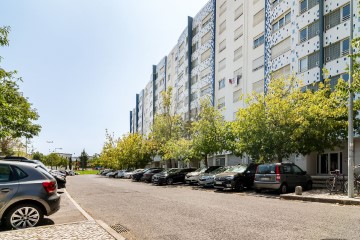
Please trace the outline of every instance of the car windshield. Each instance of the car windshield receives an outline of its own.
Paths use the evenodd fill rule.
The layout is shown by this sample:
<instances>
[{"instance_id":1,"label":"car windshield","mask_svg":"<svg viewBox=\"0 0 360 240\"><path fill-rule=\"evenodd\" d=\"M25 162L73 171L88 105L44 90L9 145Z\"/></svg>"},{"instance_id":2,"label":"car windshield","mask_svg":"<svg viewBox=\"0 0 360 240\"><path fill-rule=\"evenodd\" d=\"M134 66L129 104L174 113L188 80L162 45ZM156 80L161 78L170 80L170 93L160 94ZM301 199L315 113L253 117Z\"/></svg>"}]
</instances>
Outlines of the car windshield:
<instances>
[{"instance_id":1,"label":"car windshield","mask_svg":"<svg viewBox=\"0 0 360 240\"><path fill-rule=\"evenodd\" d=\"M217 174L223 172L227 170L228 169L224 167L220 167L216 169L215 170L210 172L212 174Z\"/></svg>"},{"instance_id":2,"label":"car windshield","mask_svg":"<svg viewBox=\"0 0 360 240\"><path fill-rule=\"evenodd\" d=\"M203 167L199 168L193 172L200 172L201 173L205 172L208 168L209 167Z\"/></svg>"},{"instance_id":3,"label":"car windshield","mask_svg":"<svg viewBox=\"0 0 360 240\"><path fill-rule=\"evenodd\" d=\"M226 169L226 172L236 172L240 173L244 172L247 168L247 166L245 165L236 165L238 166L234 166L230 167L227 171Z\"/></svg>"}]
</instances>

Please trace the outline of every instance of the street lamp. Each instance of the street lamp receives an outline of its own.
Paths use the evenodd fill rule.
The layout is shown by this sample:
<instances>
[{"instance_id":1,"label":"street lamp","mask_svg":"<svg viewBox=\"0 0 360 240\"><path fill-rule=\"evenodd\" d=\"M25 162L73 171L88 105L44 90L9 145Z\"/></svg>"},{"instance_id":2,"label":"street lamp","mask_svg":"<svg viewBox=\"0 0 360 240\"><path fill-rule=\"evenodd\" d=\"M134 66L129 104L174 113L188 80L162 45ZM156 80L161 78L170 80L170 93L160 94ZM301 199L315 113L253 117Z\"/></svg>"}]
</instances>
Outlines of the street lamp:
<instances>
[{"instance_id":1,"label":"street lamp","mask_svg":"<svg viewBox=\"0 0 360 240\"><path fill-rule=\"evenodd\" d=\"M354 127L353 118L354 114L353 109L353 105L354 95L352 91L353 73L353 60L352 56L353 52L352 42L353 38L353 0L351 0L350 3L350 36L349 43L350 41L349 52L349 93L348 116L348 197L353 199L354 195L354 132Z\"/></svg>"}]
</instances>

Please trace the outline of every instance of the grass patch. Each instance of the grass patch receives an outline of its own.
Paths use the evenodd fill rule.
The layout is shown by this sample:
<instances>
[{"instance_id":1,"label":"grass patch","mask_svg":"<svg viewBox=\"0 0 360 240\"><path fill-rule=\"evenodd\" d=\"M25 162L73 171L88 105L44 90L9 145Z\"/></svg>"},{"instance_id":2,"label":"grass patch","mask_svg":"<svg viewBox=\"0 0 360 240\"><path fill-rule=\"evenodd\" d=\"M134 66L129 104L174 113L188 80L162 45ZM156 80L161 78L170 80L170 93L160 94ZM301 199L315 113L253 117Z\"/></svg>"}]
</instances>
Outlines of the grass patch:
<instances>
[{"instance_id":1,"label":"grass patch","mask_svg":"<svg viewBox=\"0 0 360 240\"><path fill-rule=\"evenodd\" d=\"M78 170L74 172L81 174L80 175L92 174L96 174L100 171L96 170Z\"/></svg>"}]
</instances>

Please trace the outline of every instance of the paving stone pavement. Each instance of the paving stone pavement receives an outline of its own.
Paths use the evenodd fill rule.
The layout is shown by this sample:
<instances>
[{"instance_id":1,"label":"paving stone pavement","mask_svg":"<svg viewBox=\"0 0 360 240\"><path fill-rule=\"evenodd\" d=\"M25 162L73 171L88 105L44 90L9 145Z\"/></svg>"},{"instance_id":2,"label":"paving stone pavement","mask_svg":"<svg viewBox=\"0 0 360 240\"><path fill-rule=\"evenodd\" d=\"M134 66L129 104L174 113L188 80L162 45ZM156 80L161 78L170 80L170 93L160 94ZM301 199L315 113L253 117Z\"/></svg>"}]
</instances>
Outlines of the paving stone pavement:
<instances>
[{"instance_id":1,"label":"paving stone pavement","mask_svg":"<svg viewBox=\"0 0 360 240\"><path fill-rule=\"evenodd\" d=\"M102 228L97 222L93 221L83 221L79 222L71 223L32 228L21 230L17 230L2 232L0 232L0 240L25 240L23 239L32 240L57 240L61 239L72 240L108 240L114 240L115 238Z\"/></svg>"}]
</instances>

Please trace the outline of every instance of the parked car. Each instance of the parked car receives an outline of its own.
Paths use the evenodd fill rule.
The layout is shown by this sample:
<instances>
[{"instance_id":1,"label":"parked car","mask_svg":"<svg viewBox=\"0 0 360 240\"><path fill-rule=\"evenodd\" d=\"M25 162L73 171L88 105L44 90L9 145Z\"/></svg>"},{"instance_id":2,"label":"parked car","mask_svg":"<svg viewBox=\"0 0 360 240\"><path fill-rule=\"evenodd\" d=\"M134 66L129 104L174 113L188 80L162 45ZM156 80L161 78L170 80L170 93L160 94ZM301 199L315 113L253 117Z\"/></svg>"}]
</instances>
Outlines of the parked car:
<instances>
[{"instance_id":1,"label":"parked car","mask_svg":"<svg viewBox=\"0 0 360 240\"><path fill-rule=\"evenodd\" d=\"M100 174L104 176L106 176L107 173L115 171L112 169L106 169L100 172Z\"/></svg>"},{"instance_id":2,"label":"parked car","mask_svg":"<svg viewBox=\"0 0 360 240\"><path fill-rule=\"evenodd\" d=\"M302 186L306 190L312 189L312 185L313 183L310 175L308 174L299 167L293 163L273 163L269 164L265 164L259 165L256 171L254 185L256 191L260 193L262 189L267 189L276 190L280 193L285 194L289 189L293 189L297 186Z\"/></svg>"},{"instance_id":3,"label":"parked car","mask_svg":"<svg viewBox=\"0 0 360 240\"><path fill-rule=\"evenodd\" d=\"M129 170L119 170L116 176L116 178L124 178L125 174L126 173L131 171Z\"/></svg>"},{"instance_id":4,"label":"parked car","mask_svg":"<svg viewBox=\"0 0 360 240\"><path fill-rule=\"evenodd\" d=\"M116 170L111 172L110 172L105 175L110 178L115 178L120 170Z\"/></svg>"},{"instance_id":5,"label":"parked car","mask_svg":"<svg viewBox=\"0 0 360 240\"><path fill-rule=\"evenodd\" d=\"M153 175L152 179L152 183L158 185L159 185L163 184L163 180L162 179L169 174L173 172L176 172L180 170L179 168L169 168L171 169L164 170L161 172Z\"/></svg>"},{"instance_id":6,"label":"parked car","mask_svg":"<svg viewBox=\"0 0 360 240\"><path fill-rule=\"evenodd\" d=\"M234 166L228 168L225 172L217 174L215 177L215 180L214 187L218 189L232 189L236 191L243 191L245 187L246 188L249 188L253 186L255 173L256 172L257 164L251 163L249 164L241 164Z\"/></svg>"},{"instance_id":7,"label":"parked car","mask_svg":"<svg viewBox=\"0 0 360 240\"><path fill-rule=\"evenodd\" d=\"M154 175L163 171L164 171L164 168L158 168L156 169L151 169L145 172L141 178L140 180L146 182L152 182L152 179L153 175Z\"/></svg>"},{"instance_id":8,"label":"parked car","mask_svg":"<svg viewBox=\"0 0 360 240\"><path fill-rule=\"evenodd\" d=\"M124 173L124 178L129 179L131 178L133 174L143 171L145 169L136 169L136 170Z\"/></svg>"},{"instance_id":9,"label":"parked car","mask_svg":"<svg viewBox=\"0 0 360 240\"><path fill-rule=\"evenodd\" d=\"M52 170L47 168L40 160L31 160L24 157L11 156L7 156L1 160L11 161L24 162L38 165L44 170L51 174L55 179L56 180L58 189L65 188L66 186L66 175L63 174L56 170Z\"/></svg>"},{"instance_id":10,"label":"parked car","mask_svg":"<svg viewBox=\"0 0 360 240\"><path fill-rule=\"evenodd\" d=\"M227 167L220 167L210 172L205 173L201 173L199 176L198 185L204 187L214 187L215 179L215 175L223 172L227 170Z\"/></svg>"},{"instance_id":11,"label":"parked car","mask_svg":"<svg viewBox=\"0 0 360 240\"><path fill-rule=\"evenodd\" d=\"M192 172L186 174L185 177L185 183L190 184L198 184L198 182L200 174L204 173L208 173L213 171L221 167L222 166L214 166L206 167L207 166L199 168L198 169Z\"/></svg>"},{"instance_id":12,"label":"parked car","mask_svg":"<svg viewBox=\"0 0 360 240\"><path fill-rule=\"evenodd\" d=\"M1 222L7 229L17 229L31 227L38 225L42 220L45 215L49 216L59 210L60 206L60 196L57 192L57 184L55 178L47 171L38 165L26 162L14 161L6 161L0 161L0 216Z\"/></svg>"},{"instance_id":13,"label":"parked car","mask_svg":"<svg viewBox=\"0 0 360 240\"><path fill-rule=\"evenodd\" d=\"M149 171L147 170L157 169L159 168L146 168L148 169L143 169L143 170L133 174L132 176L132 180L135 181L140 181L145 172Z\"/></svg>"},{"instance_id":14,"label":"parked car","mask_svg":"<svg viewBox=\"0 0 360 240\"><path fill-rule=\"evenodd\" d=\"M185 175L190 172L192 172L196 170L196 168L186 168L182 169L179 169L171 171L163 172L156 176L156 180L155 177L153 180L155 184L160 184L158 185L166 184L170 185L174 183L185 183Z\"/></svg>"}]
</instances>

